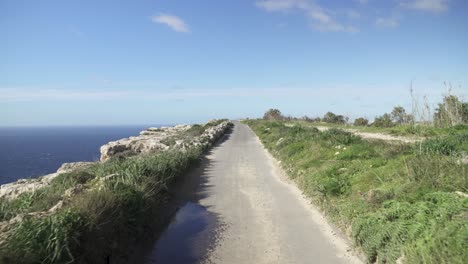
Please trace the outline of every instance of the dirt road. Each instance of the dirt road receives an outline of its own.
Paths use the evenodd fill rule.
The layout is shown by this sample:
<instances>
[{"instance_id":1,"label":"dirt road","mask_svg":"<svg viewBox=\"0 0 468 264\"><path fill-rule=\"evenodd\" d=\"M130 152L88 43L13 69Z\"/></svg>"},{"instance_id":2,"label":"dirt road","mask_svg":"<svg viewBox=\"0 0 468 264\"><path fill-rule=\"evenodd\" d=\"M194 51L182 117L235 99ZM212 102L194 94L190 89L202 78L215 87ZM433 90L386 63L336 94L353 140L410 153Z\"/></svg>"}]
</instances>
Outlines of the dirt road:
<instances>
[{"instance_id":1,"label":"dirt road","mask_svg":"<svg viewBox=\"0 0 468 264\"><path fill-rule=\"evenodd\" d=\"M267 152L253 132L245 125L236 122L233 132L228 140L215 149L208 158L211 164L205 171L206 179L204 185L207 186L205 198L199 201L202 206L219 215L220 219L225 225L214 246L208 253L207 262L212 263L361 263L357 258L348 253L349 247L345 240L335 233L322 217L301 194L293 183L289 183L275 162Z\"/></svg>"}]
</instances>

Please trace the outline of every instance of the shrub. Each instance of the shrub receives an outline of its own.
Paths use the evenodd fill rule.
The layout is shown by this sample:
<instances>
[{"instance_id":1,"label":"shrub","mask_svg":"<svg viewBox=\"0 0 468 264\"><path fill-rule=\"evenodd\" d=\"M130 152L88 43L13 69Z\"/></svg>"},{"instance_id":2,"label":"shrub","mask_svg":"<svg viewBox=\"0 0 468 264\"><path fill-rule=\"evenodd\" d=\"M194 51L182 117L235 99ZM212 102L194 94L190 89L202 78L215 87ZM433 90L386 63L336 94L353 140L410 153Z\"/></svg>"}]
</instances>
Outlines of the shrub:
<instances>
[{"instance_id":1,"label":"shrub","mask_svg":"<svg viewBox=\"0 0 468 264\"><path fill-rule=\"evenodd\" d=\"M391 115L387 113L386 113L383 115L375 118L375 119L372 125L376 127L381 127L386 128L395 126L394 125L394 123L392 121Z\"/></svg>"},{"instance_id":2,"label":"shrub","mask_svg":"<svg viewBox=\"0 0 468 264\"><path fill-rule=\"evenodd\" d=\"M361 139L360 137L353 134L344 130L335 128L332 128L320 134L322 139L328 140L332 141L333 144L339 144L348 145L360 141Z\"/></svg>"},{"instance_id":3,"label":"shrub","mask_svg":"<svg viewBox=\"0 0 468 264\"><path fill-rule=\"evenodd\" d=\"M344 124L347 122L347 118L342 115L337 115L331 112L327 112L322 119L323 122L331 123L336 124Z\"/></svg>"},{"instance_id":4,"label":"shrub","mask_svg":"<svg viewBox=\"0 0 468 264\"><path fill-rule=\"evenodd\" d=\"M413 116L409 114L407 114L405 109L401 106L395 106L391 113L392 120L393 118L394 123L399 125L409 123L413 121Z\"/></svg>"},{"instance_id":5,"label":"shrub","mask_svg":"<svg viewBox=\"0 0 468 264\"><path fill-rule=\"evenodd\" d=\"M304 116L302 119L307 122L315 123L316 122L320 122L321 120L321 118L319 117L312 117Z\"/></svg>"},{"instance_id":6,"label":"shrub","mask_svg":"<svg viewBox=\"0 0 468 264\"><path fill-rule=\"evenodd\" d=\"M379 210L359 216L353 223L353 237L356 243L362 247L370 262L374 262L378 259L379 263L393 263L404 253L405 259L421 261L425 263L462 263L455 260L462 259L462 254L466 255L466 250L459 251L466 242L468 227L462 218L456 218L463 210L462 199L453 194L437 192L425 195L424 200L414 203L395 201L385 202ZM455 233L459 232L463 235L455 236L446 236L447 232ZM447 241L441 241L436 238L443 236ZM435 252L428 252L428 244ZM434 248L434 244L439 244L442 248ZM439 259L441 253L445 259ZM412 260L407 263L416 263Z\"/></svg>"},{"instance_id":7,"label":"shrub","mask_svg":"<svg viewBox=\"0 0 468 264\"><path fill-rule=\"evenodd\" d=\"M280 120L284 119L280 110L276 109L270 109L264 114L263 119L266 120Z\"/></svg>"},{"instance_id":8,"label":"shrub","mask_svg":"<svg viewBox=\"0 0 468 264\"><path fill-rule=\"evenodd\" d=\"M468 103L463 102L456 96L452 95L448 95L443 98L443 102L438 104L438 108L436 110L434 114L434 124L439 127L449 127L464 123L468 123Z\"/></svg>"},{"instance_id":9,"label":"shrub","mask_svg":"<svg viewBox=\"0 0 468 264\"><path fill-rule=\"evenodd\" d=\"M410 158L407 162L409 177L410 180L417 182L419 186L424 189L426 187L447 191L468 191L468 181L466 181L465 171L462 164L458 164L456 160L452 158L435 154L421 154Z\"/></svg>"},{"instance_id":10,"label":"shrub","mask_svg":"<svg viewBox=\"0 0 468 264\"><path fill-rule=\"evenodd\" d=\"M363 117L358 117L360 118L355 119L354 124L356 126L367 126L369 122L368 119L367 119Z\"/></svg>"},{"instance_id":11,"label":"shrub","mask_svg":"<svg viewBox=\"0 0 468 264\"><path fill-rule=\"evenodd\" d=\"M450 155L455 152L455 151L457 147L457 142L454 142L456 141L445 138L436 138L432 139L429 139L422 142L420 146L421 150L425 152L426 153L431 153L445 155Z\"/></svg>"}]
</instances>

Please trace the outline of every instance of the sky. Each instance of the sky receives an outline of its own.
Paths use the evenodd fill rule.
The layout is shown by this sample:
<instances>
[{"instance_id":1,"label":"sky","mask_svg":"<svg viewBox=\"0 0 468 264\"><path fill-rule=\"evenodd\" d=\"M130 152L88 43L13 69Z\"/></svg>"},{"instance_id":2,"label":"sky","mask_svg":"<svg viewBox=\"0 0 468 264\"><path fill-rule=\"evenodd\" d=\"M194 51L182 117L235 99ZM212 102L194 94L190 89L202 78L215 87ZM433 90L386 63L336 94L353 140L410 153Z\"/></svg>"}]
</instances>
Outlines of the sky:
<instances>
[{"instance_id":1,"label":"sky","mask_svg":"<svg viewBox=\"0 0 468 264\"><path fill-rule=\"evenodd\" d=\"M203 122L213 118L229 118L260 117L268 108L279 108L284 115L303 116L320 116L329 111L355 118L361 116L371 118L389 111L396 105L401 105L411 112L412 100L410 88L414 91L414 100L421 104L424 100L434 107L449 90L467 101L468 92L468 1L462 0L254 0L201 0L197 1L175 0L108 0L50 1L0 0L0 126L105 125L166 124Z\"/></svg>"}]
</instances>

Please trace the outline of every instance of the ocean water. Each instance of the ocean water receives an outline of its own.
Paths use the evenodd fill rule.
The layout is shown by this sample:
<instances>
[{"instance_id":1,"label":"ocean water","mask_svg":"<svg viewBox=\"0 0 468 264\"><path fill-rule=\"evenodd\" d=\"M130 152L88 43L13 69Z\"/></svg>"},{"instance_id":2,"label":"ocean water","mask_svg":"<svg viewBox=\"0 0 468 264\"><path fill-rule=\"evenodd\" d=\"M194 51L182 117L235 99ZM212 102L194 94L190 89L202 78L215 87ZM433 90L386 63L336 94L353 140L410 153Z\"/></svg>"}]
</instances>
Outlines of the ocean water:
<instances>
[{"instance_id":1,"label":"ocean water","mask_svg":"<svg viewBox=\"0 0 468 264\"><path fill-rule=\"evenodd\" d=\"M0 184L16 181L18 179L39 176L55 172L60 167L62 163L80 161L97 161L100 157L100 146L114 140L136 135L141 131L148 127L148 125L143 125L139 126L118 126L96 127L0 127Z\"/></svg>"}]
</instances>

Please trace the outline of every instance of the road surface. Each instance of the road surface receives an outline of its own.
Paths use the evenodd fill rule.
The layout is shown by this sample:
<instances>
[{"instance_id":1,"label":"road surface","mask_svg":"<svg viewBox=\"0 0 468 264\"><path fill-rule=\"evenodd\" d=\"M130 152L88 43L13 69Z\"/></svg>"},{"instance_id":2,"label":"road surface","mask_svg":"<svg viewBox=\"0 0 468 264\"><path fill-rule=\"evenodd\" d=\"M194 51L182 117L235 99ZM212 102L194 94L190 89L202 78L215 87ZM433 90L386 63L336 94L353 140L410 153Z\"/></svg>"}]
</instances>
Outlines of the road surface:
<instances>
[{"instance_id":1,"label":"road surface","mask_svg":"<svg viewBox=\"0 0 468 264\"><path fill-rule=\"evenodd\" d=\"M174 221L159 241L159 246L150 263L191 263L195 262L210 263L335 263L362 263L359 259L352 254L348 242L329 226L326 221L302 194L293 183L288 181L275 161L264 148L259 140L248 126L236 122L233 131L224 142L214 148L207 157L208 163L201 173L201 183L199 183L197 204L189 203L189 207L182 208L182 212ZM209 224L202 225L198 224L194 227L194 223L200 223L208 212L204 212L200 217L193 213L200 207L217 216L219 224L216 230L216 238L210 242L209 250L204 250L202 258L182 258L187 251L194 251L197 246L206 248L207 233L199 230L214 228ZM181 236L188 241L179 241Z\"/></svg>"}]
</instances>

